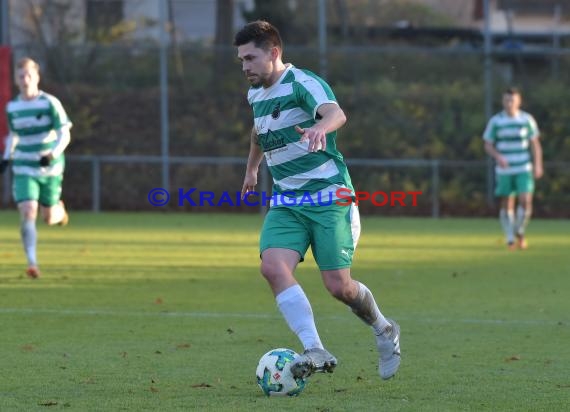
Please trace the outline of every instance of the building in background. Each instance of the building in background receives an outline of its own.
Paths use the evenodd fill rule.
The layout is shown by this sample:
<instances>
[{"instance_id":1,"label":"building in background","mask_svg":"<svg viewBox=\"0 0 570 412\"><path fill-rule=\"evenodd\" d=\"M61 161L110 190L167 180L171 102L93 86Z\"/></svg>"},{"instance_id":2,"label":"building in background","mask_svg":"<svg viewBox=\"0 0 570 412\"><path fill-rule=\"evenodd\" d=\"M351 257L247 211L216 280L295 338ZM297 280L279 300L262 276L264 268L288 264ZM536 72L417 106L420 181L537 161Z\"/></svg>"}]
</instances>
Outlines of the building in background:
<instances>
[{"instance_id":1,"label":"building in background","mask_svg":"<svg viewBox=\"0 0 570 412\"><path fill-rule=\"evenodd\" d=\"M108 42L153 40L158 41L160 34L159 26L161 2L156 0L0 0L8 3L9 17L9 41L13 47L38 40L49 46L63 40L78 42L103 40ZM404 28L422 26L416 20L421 11L410 15L409 11L419 7L445 17L444 24L450 27L483 30L483 0L367 0L325 0L329 25L333 25L340 20L345 26L390 27ZM165 0L170 32L179 42L214 42L220 28L217 23L231 21L231 27L221 27L233 31L245 23L242 10L251 11L258 3L254 0ZM489 0L491 29L494 34L513 32L527 34L570 33L570 0ZM319 0L289 0L288 5L295 13L314 11ZM220 13L230 14L224 17Z\"/></svg>"},{"instance_id":2,"label":"building in background","mask_svg":"<svg viewBox=\"0 0 570 412\"><path fill-rule=\"evenodd\" d=\"M14 48L38 40L46 45L54 45L63 40L79 43L87 41L113 40L115 42L133 42L147 40L159 41L160 35L159 25L161 1L156 0L0 0L8 2L9 18L9 42ZM253 0L213 0L165 0L168 26L179 41L188 41L213 42L216 36L216 26L218 6L223 6L231 14L232 30L242 26L244 22L241 11L252 9Z\"/></svg>"}]
</instances>

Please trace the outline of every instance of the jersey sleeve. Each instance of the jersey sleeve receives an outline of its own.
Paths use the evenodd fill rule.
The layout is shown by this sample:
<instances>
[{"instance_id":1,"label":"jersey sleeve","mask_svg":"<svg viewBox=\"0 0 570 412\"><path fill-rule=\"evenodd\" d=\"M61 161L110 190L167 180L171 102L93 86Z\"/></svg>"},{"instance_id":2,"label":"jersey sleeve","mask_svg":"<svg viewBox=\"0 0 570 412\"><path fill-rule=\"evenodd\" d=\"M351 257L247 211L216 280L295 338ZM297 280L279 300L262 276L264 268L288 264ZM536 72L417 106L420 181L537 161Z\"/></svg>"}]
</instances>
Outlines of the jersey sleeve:
<instances>
[{"instance_id":1,"label":"jersey sleeve","mask_svg":"<svg viewBox=\"0 0 570 412\"><path fill-rule=\"evenodd\" d=\"M51 111L53 122L53 129L58 130L64 128L71 128L72 124L65 111L61 103L58 99L53 96L49 96Z\"/></svg>"},{"instance_id":2,"label":"jersey sleeve","mask_svg":"<svg viewBox=\"0 0 570 412\"><path fill-rule=\"evenodd\" d=\"M496 138L496 129L494 120L494 116L488 122L483 134L483 139L486 141L491 142L495 142Z\"/></svg>"},{"instance_id":3,"label":"jersey sleeve","mask_svg":"<svg viewBox=\"0 0 570 412\"><path fill-rule=\"evenodd\" d=\"M295 93L297 101L302 109L311 114L312 118L317 120L317 111L320 106L326 103L338 104L336 98L329 85L324 81L316 76L307 76L294 83Z\"/></svg>"},{"instance_id":4,"label":"jersey sleeve","mask_svg":"<svg viewBox=\"0 0 570 412\"><path fill-rule=\"evenodd\" d=\"M10 133L14 133L14 128L12 115L11 115L9 110L8 109L8 105L11 103L8 103L5 110L5 114L7 122L8 130Z\"/></svg>"},{"instance_id":5,"label":"jersey sleeve","mask_svg":"<svg viewBox=\"0 0 570 412\"><path fill-rule=\"evenodd\" d=\"M528 115L529 131L530 140L538 138L540 136L540 132L537 124L536 121L532 115Z\"/></svg>"}]
</instances>

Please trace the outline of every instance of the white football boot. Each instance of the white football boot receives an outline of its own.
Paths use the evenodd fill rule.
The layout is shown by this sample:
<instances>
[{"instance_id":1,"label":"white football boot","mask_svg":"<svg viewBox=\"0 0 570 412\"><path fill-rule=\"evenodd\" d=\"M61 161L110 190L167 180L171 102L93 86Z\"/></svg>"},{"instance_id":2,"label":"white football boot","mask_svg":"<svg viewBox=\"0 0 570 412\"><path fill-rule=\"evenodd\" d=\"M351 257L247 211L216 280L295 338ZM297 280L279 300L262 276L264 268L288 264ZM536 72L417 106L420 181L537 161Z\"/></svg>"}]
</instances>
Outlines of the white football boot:
<instances>
[{"instance_id":1,"label":"white football boot","mask_svg":"<svg viewBox=\"0 0 570 412\"><path fill-rule=\"evenodd\" d=\"M308 349L291 363L291 372L295 378L305 378L316 372L327 372L332 373L337 364L337 360L334 356L324 349L316 348Z\"/></svg>"},{"instance_id":2,"label":"white football boot","mask_svg":"<svg viewBox=\"0 0 570 412\"><path fill-rule=\"evenodd\" d=\"M400 327L396 322L390 319L386 320L391 324L383 332L381 335L376 336L378 350L380 355L379 362L379 373L383 380L389 379L395 375L399 367L401 358L400 353Z\"/></svg>"}]
</instances>

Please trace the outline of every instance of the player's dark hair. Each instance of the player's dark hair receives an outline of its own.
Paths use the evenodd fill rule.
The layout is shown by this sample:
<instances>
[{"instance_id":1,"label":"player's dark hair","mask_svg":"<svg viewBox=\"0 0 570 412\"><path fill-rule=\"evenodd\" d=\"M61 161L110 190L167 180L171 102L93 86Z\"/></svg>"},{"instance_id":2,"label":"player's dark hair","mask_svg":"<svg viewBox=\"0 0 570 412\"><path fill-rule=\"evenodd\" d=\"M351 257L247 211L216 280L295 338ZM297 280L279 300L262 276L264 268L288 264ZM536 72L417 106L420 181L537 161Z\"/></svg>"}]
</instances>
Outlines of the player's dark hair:
<instances>
[{"instance_id":1,"label":"player's dark hair","mask_svg":"<svg viewBox=\"0 0 570 412\"><path fill-rule=\"evenodd\" d=\"M521 95L521 94L520 90L516 87L510 87L506 89L504 93L510 95Z\"/></svg>"},{"instance_id":2,"label":"player's dark hair","mask_svg":"<svg viewBox=\"0 0 570 412\"><path fill-rule=\"evenodd\" d=\"M31 66L32 67L39 73L40 71L40 67L38 63L34 60L29 57L24 57L20 59L19 59L16 64L16 69L21 69L27 66Z\"/></svg>"},{"instance_id":3,"label":"player's dark hair","mask_svg":"<svg viewBox=\"0 0 570 412\"><path fill-rule=\"evenodd\" d=\"M282 50L282 40L280 35L278 29L267 21L257 20L258 21L251 22L245 25L241 30L236 33L234 40L234 46L240 46L250 42L254 42L255 47L260 48L267 51L273 47L277 47Z\"/></svg>"}]
</instances>

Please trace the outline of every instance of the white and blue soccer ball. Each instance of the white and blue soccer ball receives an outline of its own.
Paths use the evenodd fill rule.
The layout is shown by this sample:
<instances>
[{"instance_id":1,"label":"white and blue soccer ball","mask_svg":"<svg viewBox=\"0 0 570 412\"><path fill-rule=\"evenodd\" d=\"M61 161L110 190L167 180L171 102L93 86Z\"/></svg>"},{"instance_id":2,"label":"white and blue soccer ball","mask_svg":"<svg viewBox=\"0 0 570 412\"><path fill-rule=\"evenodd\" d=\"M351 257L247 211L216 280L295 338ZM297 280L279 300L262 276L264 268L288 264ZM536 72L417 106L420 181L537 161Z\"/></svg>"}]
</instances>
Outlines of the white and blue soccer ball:
<instances>
[{"instance_id":1,"label":"white and blue soccer ball","mask_svg":"<svg viewBox=\"0 0 570 412\"><path fill-rule=\"evenodd\" d=\"M262 356L256 370L257 383L266 396L297 396L302 392L306 385L306 380L301 378L294 378L290 370L291 362L301 355L290 349L284 348L278 348L269 351Z\"/></svg>"}]
</instances>

